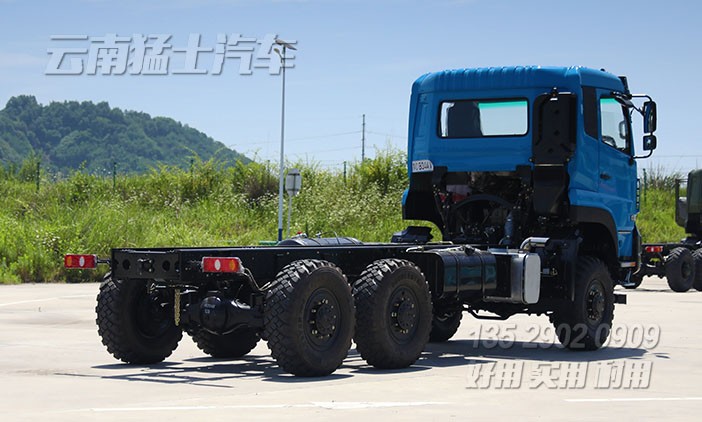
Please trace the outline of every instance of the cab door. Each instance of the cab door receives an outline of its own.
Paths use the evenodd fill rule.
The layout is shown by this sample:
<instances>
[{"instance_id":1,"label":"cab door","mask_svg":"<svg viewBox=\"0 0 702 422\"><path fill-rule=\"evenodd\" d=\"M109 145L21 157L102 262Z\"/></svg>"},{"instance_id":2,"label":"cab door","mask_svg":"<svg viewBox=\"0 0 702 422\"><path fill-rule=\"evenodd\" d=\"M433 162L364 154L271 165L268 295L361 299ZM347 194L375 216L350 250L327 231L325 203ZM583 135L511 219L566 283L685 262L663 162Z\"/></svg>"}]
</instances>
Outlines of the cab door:
<instances>
[{"instance_id":1,"label":"cab door","mask_svg":"<svg viewBox=\"0 0 702 422\"><path fill-rule=\"evenodd\" d=\"M637 169L633 154L630 116L628 110L613 98L608 91L598 91L599 141L599 172L598 189L604 206L610 210L616 225L618 240L619 258L633 260L633 241L637 209L636 198Z\"/></svg>"}]
</instances>

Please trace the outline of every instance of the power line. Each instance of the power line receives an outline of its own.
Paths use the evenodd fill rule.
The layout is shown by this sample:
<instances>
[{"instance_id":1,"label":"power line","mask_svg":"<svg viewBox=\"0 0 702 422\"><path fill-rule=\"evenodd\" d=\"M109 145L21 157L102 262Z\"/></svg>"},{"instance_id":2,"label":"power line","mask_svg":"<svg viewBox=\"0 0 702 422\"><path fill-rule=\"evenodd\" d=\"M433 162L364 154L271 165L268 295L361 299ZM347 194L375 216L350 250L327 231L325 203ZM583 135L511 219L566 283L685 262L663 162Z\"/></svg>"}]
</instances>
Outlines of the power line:
<instances>
[{"instance_id":1,"label":"power line","mask_svg":"<svg viewBox=\"0 0 702 422\"><path fill-rule=\"evenodd\" d=\"M362 153L365 152L365 142L366 134L368 134L406 140L406 136L398 135L387 133L365 130L365 119L363 114L362 129L360 130L334 133L322 135L317 135L286 139L286 142L292 142L321 139L359 134L362 134ZM271 144L276 141L269 140L264 141L260 141L240 143L229 143L228 146L234 148L238 146L259 145L264 145Z\"/></svg>"},{"instance_id":2,"label":"power line","mask_svg":"<svg viewBox=\"0 0 702 422\"><path fill-rule=\"evenodd\" d=\"M405 139L406 141L407 137L405 136L397 135L386 133L371 131L366 131L366 133L380 136L384 136L392 138L403 139Z\"/></svg>"},{"instance_id":3,"label":"power line","mask_svg":"<svg viewBox=\"0 0 702 422\"><path fill-rule=\"evenodd\" d=\"M362 132L358 130L356 131L336 133L324 135L320 135L305 137L298 138L286 139L285 143L299 141L329 138L357 134ZM242 146L257 145L267 145L271 144L276 141L267 140L265 141L245 142L237 143L231 143L226 146L234 148L238 145Z\"/></svg>"},{"instance_id":4,"label":"power line","mask_svg":"<svg viewBox=\"0 0 702 422\"><path fill-rule=\"evenodd\" d=\"M356 134L360 133L361 132L357 130L357 131L338 133L326 135L311 136L307 137L297 138L291 139L288 141L298 141L305 140L320 139L325 138L342 136Z\"/></svg>"},{"instance_id":5,"label":"power line","mask_svg":"<svg viewBox=\"0 0 702 422\"><path fill-rule=\"evenodd\" d=\"M319 153L334 152L352 150L356 150L358 149L357 145L352 147L348 147L332 149L324 150L317 150L311 152L313 153ZM310 154L310 152L308 152L304 153L293 154L291 155L299 156L303 155Z\"/></svg>"}]
</instances>

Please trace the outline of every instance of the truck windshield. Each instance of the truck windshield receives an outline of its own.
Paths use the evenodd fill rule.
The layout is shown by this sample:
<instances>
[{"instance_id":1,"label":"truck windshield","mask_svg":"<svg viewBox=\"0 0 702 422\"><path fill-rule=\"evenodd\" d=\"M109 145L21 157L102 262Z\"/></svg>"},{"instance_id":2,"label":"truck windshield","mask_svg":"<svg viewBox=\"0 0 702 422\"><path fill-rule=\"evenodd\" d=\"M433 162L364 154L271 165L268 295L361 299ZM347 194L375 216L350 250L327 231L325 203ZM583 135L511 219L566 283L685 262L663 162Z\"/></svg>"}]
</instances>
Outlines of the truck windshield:
<instances>
[{"instance_id":1,"label":"truck windshield","mask_svg":"<svg viewBox=\"0 0 702 422\"><path fill-rule=\"evenodd\" d=\"M439 121L439 135L443 138L474 138L498 136L518 136L525 135L528 131L528 105L527 100L519 99L510 99L508 100L466 100L446 101L441 103Z\"/></svg>"}]
</instances>

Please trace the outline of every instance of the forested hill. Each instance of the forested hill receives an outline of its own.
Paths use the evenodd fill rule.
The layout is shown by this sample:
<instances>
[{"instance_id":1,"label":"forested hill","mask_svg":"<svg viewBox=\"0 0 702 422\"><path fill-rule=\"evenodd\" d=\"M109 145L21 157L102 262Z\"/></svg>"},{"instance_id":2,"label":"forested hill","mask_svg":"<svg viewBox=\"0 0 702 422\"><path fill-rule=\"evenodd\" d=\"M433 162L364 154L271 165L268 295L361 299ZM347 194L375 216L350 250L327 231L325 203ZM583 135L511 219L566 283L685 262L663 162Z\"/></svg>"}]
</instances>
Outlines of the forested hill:
<instances>
[{"instance_id":1,"label":"forested hill","mask_svg":"<svg viewBox=\"0 0 702 422\"><path fill-rule=\"evenodd\" d=\"M52 102L48 105L38 104L35 97L23 95L11 98L0 112L0 165L19 163L32 156L40 159L44 168L67 173L84 165L88 171L111 171L113 162L117 163L120 172L142 172L161 164L188 166L193 155L207 161L213 157L222 162L232 164L238 159L248 163L247 158L197 130L166 117L152 117L147 113L111 108L106 102L94 103L87 101Z\"/></svg>"}]
</instances>

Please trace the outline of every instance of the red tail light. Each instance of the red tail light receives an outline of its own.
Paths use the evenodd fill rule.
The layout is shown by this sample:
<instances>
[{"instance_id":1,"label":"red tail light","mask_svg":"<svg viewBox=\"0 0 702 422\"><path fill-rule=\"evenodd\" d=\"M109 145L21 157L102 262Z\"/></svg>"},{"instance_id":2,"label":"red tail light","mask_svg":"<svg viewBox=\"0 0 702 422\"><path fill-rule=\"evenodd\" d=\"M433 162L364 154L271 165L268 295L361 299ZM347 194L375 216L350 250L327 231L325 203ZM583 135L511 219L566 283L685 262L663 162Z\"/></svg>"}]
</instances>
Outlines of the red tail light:
<instances>
[{"instance_id":1,"label":"red tail light","mask_svg":"<svg viewBox=\"0 0 702 422\"><path fill-rule=\"evenodd\" d=\"M93 269L97 267L98 260L97 255L68 254L64 256L64 267L70 269Z\"/></svg>"},{"instance_id":2,"label":"red tail light","mask_svg":"<svg viewBox=\"0 0 702 422\"><path fill-rule=\"evenodd\" d=\"M202 257L202 272L219 273L243 273L244 269L240 259L235 257Z\"/></svg>"},{"instance_id":3,"label":"red tail light","mask_svg":"<svg viewBox=\"0 0 702 422\"><path fill-rule=\"evenodd\" d=\"M648 253L662 253L663 251L663 246L658 245L656 246L647 246L645 247L645 251Z\"/></svg>"}]
</instances>

